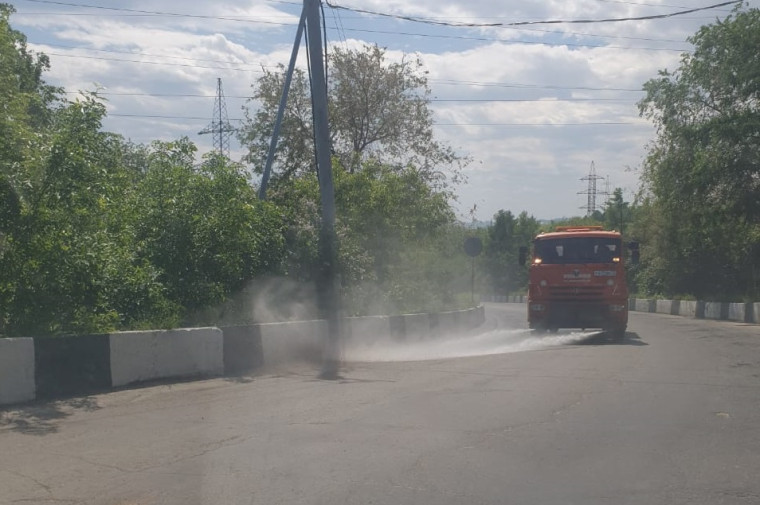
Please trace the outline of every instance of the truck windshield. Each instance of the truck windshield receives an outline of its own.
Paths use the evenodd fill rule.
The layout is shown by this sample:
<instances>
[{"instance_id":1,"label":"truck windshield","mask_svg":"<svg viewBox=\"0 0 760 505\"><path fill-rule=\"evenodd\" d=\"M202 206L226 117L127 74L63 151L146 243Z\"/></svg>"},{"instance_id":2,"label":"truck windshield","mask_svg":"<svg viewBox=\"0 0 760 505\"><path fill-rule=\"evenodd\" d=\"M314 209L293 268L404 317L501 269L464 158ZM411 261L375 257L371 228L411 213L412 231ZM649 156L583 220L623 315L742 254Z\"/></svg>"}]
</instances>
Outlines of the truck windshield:
<instances>
[{"instance_id":1,"label":"truck windshield","mask_svg":"<svg viewBox=\"0 0 760 505\"><path fill-rule=\"evenodd\" d=\"M595 263L612 263L620 260L621 240L612 238L588 237L574 237L572 238L557 238L536 240L534 246L534 259L540 258L542 264Z\"/></svg>"}]
</instances>

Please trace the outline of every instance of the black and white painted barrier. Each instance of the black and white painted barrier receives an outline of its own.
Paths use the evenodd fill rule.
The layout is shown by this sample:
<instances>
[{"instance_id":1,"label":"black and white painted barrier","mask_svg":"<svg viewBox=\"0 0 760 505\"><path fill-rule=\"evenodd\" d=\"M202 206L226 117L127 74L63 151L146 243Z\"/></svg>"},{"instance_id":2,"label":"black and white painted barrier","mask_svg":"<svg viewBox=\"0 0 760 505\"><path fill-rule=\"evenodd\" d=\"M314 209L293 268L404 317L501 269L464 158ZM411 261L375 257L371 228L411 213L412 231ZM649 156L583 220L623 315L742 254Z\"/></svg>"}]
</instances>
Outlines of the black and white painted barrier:
<instances>
[{"instance_id":1,"label":"black and white painted barrier","mask_svg":"<svg viewBox=\"0 0 760 505\"><path fill-rule=\"evenodd\" d=\"M481 295L481 301L485 302L506 303L523 303L527 302L527 296L523 295Z\"/></svg>"},{"instance_id":2,"label":"black and white painted barrier","mask_svg":"<svg viewBox=\"0 0 760 505\"><path fill-rule=\"evenodd\" d=\"M725 320L739 322L760 324L760 303L756 302L742 303L715 302L682 300L640 299L633 298L629 299L629 310L633 311L665 314L704 319ZM527 297L523 295L500 296L496 295L483 295L480 300L487 302L516 303L527 303Z\"/></svg>"},{"instance_id":3,"label":"black and white painted barrier","mask_svg":"<svg viewBox=\"0 0 760 505\"><path fill-rule=\"evenodd\" d=\"M35 398L34 355L34 342L32 338L15 338L11 339L0 339L0 405L27 401Z\"/></svg>"},{"instance_id":4,"label":"black and white painted barrier","mask_svg":"<svg viewBox=\"0 0 760 505\"><path fill-rule=\"evenodd\" d=\"M0 405L97 392L153 380L181 379L239 374L252 371L264 365L274 365L295 359L320 361L327 330L326 320L314 320L216 328L198 328L39 338L0 338ZM373 341L380 339L434 338L447 333L474 328L483 323L485 318L484 308L480 306L472 309L442 313L346 318L343 326L344 342Z\"/></svg>"},{"instance_id":5,"label":"black and white painted barrier","mask_svg":"<svg viewBox=\"0 0 760 505\"><path fill-rule=\"evenodd\" d=\"M631 299L629 303L629 309L635 311L675 315L703 319L723 320L746 323L760 323L760 303L738 303L680 300Z\"/></svg>"}]
</instances>

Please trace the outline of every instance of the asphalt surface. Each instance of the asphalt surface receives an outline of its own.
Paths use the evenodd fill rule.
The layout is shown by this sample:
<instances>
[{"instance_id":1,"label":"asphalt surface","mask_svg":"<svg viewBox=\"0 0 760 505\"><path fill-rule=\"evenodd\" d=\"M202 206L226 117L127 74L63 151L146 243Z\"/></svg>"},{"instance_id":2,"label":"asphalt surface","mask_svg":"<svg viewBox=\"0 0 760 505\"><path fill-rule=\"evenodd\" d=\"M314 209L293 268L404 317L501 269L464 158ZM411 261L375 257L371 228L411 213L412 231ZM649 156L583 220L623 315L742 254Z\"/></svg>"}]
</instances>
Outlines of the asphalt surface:
<instances>
[{"instance_id":1,"label":"asphalt surface","mask_svg":"<svg viewBox=\"0 0 760 505\"><path fill-rule=\"evenodd\" d=\"M347 357L366 361L346 364L340 381L319 381L311 366L294 364L275 373L246 378L210 380L121 391L0 411L0 504L60 503L141 505L160 504L563 504L760 504L760 327L725 322L699 321L672 316L633 313L625 341L608 341L600 334L563 332L540 340L524 329L524 306L487 304L487 324L476 334L446 340L346 349Z\"/></svg>"}]
</instances>

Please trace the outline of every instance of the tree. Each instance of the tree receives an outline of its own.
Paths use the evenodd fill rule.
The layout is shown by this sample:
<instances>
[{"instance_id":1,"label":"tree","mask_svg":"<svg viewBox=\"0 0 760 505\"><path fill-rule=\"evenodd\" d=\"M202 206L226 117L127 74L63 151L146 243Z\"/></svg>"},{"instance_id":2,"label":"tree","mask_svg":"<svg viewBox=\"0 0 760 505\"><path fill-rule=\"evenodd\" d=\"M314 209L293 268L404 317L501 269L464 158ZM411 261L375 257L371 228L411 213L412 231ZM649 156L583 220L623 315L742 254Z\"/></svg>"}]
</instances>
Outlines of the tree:
<instances>
[{"instance_id":1,"label":"tree","mask_svg":"<svg viewBox=\"0 0 760 505\"><path fill-rule=\"evenodd\" d=\"M626 202L623 196L623 192L621 188L615 188L612 197L607 201L602 214L605 229L610 230L617 230L624 234L627 226L632 220L632 211L630 207L630 202Z\"/></svg>"},{"instance_id":2,"label":"tree","mask_svg":"<svg viewBox=\"0 0 760 505\"><path fill-rule=\"evenodd\" d=\"M760 9L737 10L726 19L703 27L689 39L695 48L693 53L684 54L676 72L661 71L659 77L644 84L646 96L639 104L640 113L657 125L657 138L650 147L644 166L642 196L648 203L648 215L662 224L642 251L651 279L664 278L659 287L663 294L686 293L701 297L758 295L760 227L760 57L756 49L760 43Z\"/></svg>"},{"instance_id":3,"label":"tree","mask_svg":"<svg viewBox=\"0 0 760 505\"><path fill-rule=\"evenodd\" d=\"M337 215L336 232L338 236L338 268L346 311L357 314L384 308L391 311L410 310L431 310L453 300L454 263L447 260L455 258L447 238L455 219L449 203L448 193L432 188L417 169L410 167L400 169L369 160L353 173L343 168L338 160L333 160ZM318 260L316 247L319 229L318 203L320 198L316 174L306 174L274 188L271 194L271 201L285 213L287 264L287 274L305 283L313 282ZM454 246L464 260L460 242Z\"/></svg>"},{"instance_id":4,"label":"tree","mask_svg":"<svg viewBox=\"0 0 760 505\"><path fill-rule=\"evenodd\" d=\"M404 58L398 63L388 62L385 50L376 46L365 46L359 49L335 48L328 58L330 73L328 84L329 116L334 153L349 173L359 170L369 158L398 169L411 165L415 165L427 182L445 184L445 171L451 171L451 183L459 180L461 167L468 161L434 138L432 113L429 108L429 90L422 62L417 58ZM302 70L295 70L278 145L274 181L314 171L310 93L307 79ZM254 86L250 106L257 106L256 111L246 108L246 119L239 138L248 150L247 160L259 174L263 170L284 80L285 68L281 65L277 71L266 71Z\"/></svg>"},{"instance_id":5,"label":"tree","mask_svg":"<svg viewBox=\"0 0 760 505\"><path fill-rule=\"evenodd\" d=\"M510 211L500 210L494 216L493 222L487 227L487 240L485 246L485 264L486 274L490 282L492 292L502 294L510 293L527 289L527 270L518 264L519 254L519 248L529 246L540 228L539 222L524 211L516 218Z\"/></svg>"},{"instance_id":6,"label":"tree","mask_svg":"<svg viewBox=\"0 0 760 505\"><path fill-rule=\"evenodd\" d=\"M241 167L216 154L208 155L198 169L194 165L195 146L187 138L173 142L154 142L150 151L147 171L138 188L133 206L140 210L135 216L134 228L137 242L141 247L141 257L160 270L159 278L166 287L170 298L185 309L187 314L224 301L230 295L258 275L277 272L283 255L282 219L279 212L272 204L258 200L253 190L247 183Z\"/></svg>"},{"instance_id":7,"label":"tree","mask_svg":"<svg viewBox=\"0 0 760 505\"><path fill-rule=\"evenodd\" d=\"M27 49L26 38L22 33L12 29L9 24L10 16L16 11L12 6L0 3L0 98L0 182L3 188L0 209L1 220L0 225L0 235L20 214L20 207L30 185L30 178L39 164L40 159L36 149L50 124L53 111L52 105L57 98L58 89L45 84L41 74L49 68L49 61L46 55L33 53Z\"/></svg>"},{"instance_id":8,"label":"tree","mask_svg":"<svg viewBox=\"0 0 760 505\"><path fill-rule=\"evenodd\" d=\"M2 332L11 335L42 335L66 333L111 331L136 320L166 323L176 310L164 299L162 286L155 280L156 270L135 257L132 241L121 217L125 195L130 192L118 160L120 137L99 131L105 108L93 95L79 100L63 104L52 112L53 119L44 141L36 145L30 154L33 160L23 159L17 174L25 183L26 195L22 200L15 225L8 232L6 249L0 259L0 266L8 283L0 286ZM128 312L130 300L138 300L141 309Z\"/></svg>"}]
</instances>

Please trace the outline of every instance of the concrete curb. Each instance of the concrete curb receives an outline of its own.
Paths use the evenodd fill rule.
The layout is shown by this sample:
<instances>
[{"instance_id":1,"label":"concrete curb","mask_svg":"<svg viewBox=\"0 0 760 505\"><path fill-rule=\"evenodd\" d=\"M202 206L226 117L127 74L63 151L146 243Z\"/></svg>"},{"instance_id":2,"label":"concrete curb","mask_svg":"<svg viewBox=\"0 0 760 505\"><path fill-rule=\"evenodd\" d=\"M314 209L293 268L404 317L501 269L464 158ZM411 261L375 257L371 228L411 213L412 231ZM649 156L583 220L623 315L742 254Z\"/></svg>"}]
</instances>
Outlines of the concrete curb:
<instances>
[{"instance_id":1,"label":"concrete curb","mask_svg":"<svg viewBox=\"0 0 760 505\"><path fill-rule=\"evenodd\" d=\"M629 306L631 311L653 312L700 319L723 320L753 324L760 324L760 303L732 303L707 301L631 299Z\"/></svg>"},{"instance_id":2,"label":"concrete curb","mask_svg":"<svg viewBox=\"0 0 760 505\"><path fill-rule=\"evenodd\" d=\"M233 375L252 371L262 366L276 365L289 361L321 362L327 328L326 320L259 324L223 329L224 334L225 374ZM387 340L400 342L425 340L477 327L485 322L485 309L482 305L475 308L458 311L381 316L350 317L343 320L343 342L345 346L357 344L370 345Z\"/></svg>"},{"instance_id":3,"label":"concrete curb","mask_svg":"<svg viewBox=\"0 0 760 505\"><path fill-rule=\"evenodd\" d=\"M35 400L106 391L110 389L158 379L180 379L240 374L268 365L294 360L321 361L327 329L327 321L313 320L215 328L193 328L40 338L0 339L0 406ZM485 310L482 305L475 308L452 312L345 318L343 328L345 340L361 337L364 342L380 339L426 339L479 326L485 321Z\"/></svg>"},{"instance_id":4,"label":"concrete curb","mask_svg":"<svg viewBox=\"0 0 760 505\"><path fill-rule=\"evenodd\" d=\"M647 299L630 298L629 303L629 311L666 314L701 319L724 320L754 324L760 324L760 302L750 303L733 303L704 301L682 300ZM505 296L485 295L480 298L484 301L499 303L524 303L526 296Z\"/></svg>"}]
</instances>

